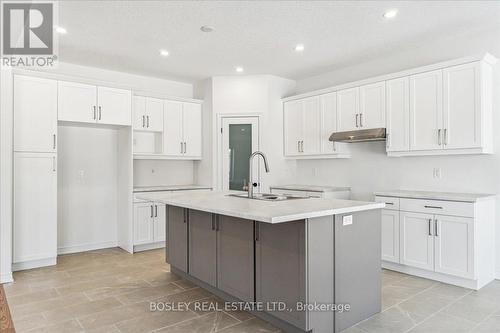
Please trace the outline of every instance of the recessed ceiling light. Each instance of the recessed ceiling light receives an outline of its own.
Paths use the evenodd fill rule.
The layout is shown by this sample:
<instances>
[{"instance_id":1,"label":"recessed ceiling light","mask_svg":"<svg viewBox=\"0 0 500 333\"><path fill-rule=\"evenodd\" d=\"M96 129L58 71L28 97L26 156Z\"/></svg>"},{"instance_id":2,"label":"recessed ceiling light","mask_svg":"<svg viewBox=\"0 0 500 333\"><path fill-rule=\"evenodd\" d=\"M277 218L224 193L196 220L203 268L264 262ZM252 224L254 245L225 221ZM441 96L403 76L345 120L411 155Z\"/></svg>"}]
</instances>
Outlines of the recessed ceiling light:
<instances>
[{"instance_id":1,"label":"recessed ceiling light","mask_svg":"<svg viewBox=\"0 0 500 333\"><path fill-rule=\"evenodd\" d=\"M391 19L396 17L398 13L398 10L396 9L389 9L391 10L387 10L383 15L383 17L387 19Z\"/></svg>"},{"instance_id":2,"label":"recessed ceiling light","mask_svg":"<svg viewBox=\"0 0 500 333\"><path fill-rule=\"evenodd\" d=\"M235 67L236 72L239 72L240 73L244 71L243 67L239 66Z\"/></svg>"},{"instance_id":3,"label":"recessed ceiling light","mask_svg":"<svg viewBox=\"0 0 500 333\"><path fill-rule=\"evenodd\" d=\"M200 29L202 32L206 32L207 33L215 31L215 28L213 26L205 25L203 26L201 26Z\"/></svg>"},{"instance_id":4,"label":"recessed ceiling light","mask_svg":"<svg viewBox=\"0 0 500 333\"><path fill-rule=\"evenodd\" d=\"M303 44L297 44L294 49L295 51L300 52L304 51L304 47L305 48Z\"/></svg>"},{"instance_id":5,"label":"recessed ceiling light","mask_svg":"<svg viewBox=\"0 0 500 333\"><path fill-rule=\"evenodd\" d=\"M66 34L67 32L68 31L64 28L59 26L55 26L55 31L60 34Z\"/></svg>"},{"instance_id":6,"label":"recessed ceiling light","mask_svg":"<svg viewBox=\"0 0 500 333\"><path fill-rule=\"evenodd\" d=\"M169 55L169 52L166 50L165 49L161 49L160 51L160 55L165 57Z\"/></svg>"}]
</instances>

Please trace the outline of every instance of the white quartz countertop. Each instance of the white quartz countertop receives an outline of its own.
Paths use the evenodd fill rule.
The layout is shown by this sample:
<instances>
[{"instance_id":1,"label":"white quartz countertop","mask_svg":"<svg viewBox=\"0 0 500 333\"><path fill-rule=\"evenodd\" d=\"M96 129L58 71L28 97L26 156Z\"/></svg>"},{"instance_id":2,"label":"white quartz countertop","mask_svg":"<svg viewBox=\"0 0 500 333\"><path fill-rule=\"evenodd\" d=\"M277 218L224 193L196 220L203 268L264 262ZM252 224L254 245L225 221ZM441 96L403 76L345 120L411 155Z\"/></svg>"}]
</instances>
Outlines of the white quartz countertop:
<instances>
[{"instance_id":1,"label":"white quartz countertop","mask_svg":"<svg viewBox=\"0 0 500 333\"><path fill-rule=\"evenodd\" d=\"M299 199L280 201L267 201L234 197L228 196L229 192L173 192L169 193L151 192L137 193L136 196L140 199L150 201L161 202L169 205L247 219L270 223L279 223L309 218L371 210L385 208L385 203L368 202L334 199L315 198Z\"/></svg>"},{"instance_id":2,"label":"white quartz countertop","mask_svg":"<svg viewBox=\"0 0 500 333\"><path fill-rule=\"evenodd\" d=\"M481 200L494 198L496 196L493 194L469 193L441 192L427 191L401 190L393 190L391 191L381 191L373 193L377 196L399 197L406 198L419 199L442 200L448 201L471 202L475 202Z\"/></svg>"},{"instance_id":3,"label":"white quartz countertop","mask_svg":"<svg viewBox=\"0 0 500 333\"><path fill-rule=\"evenodd\" d=\"M300 185L295 184L291 185L278 185L270 186L271 189L288 190L302 191L315 192L331 192L350 191L350 187L341 187L331 186L309 185Z\"/></svg>"},{"instance_id":4,"label":"white quartz countertop","mask_svg":"<svg viewBox=\"0 0 500 333\"><path fill-rule=\"evenodd\" d=\"M142 186L134 187L133 192L135 193L144 192L165 191L169 191L190 190L206 189L210 189L212 188L208 186L194 185L167 185L163 186Z\"/></svg>"}]
</instances>

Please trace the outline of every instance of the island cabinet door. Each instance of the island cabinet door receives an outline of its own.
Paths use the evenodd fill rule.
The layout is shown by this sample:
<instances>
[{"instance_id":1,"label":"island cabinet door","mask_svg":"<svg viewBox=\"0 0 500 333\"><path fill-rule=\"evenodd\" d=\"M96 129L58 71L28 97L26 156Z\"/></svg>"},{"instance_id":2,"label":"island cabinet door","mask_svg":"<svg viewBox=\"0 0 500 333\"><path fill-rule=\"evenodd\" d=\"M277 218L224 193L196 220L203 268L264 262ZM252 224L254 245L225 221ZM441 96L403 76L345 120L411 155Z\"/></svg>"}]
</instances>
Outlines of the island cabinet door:
<instances>
[{"instance_id":1,"label":"island cabinet door","mask_svg":"<svg viewBox=\"0 0 500 333\"><path fill-rule=\"evenodd\" d=\"M261 223L256 223L256 291L256 302L263 302L272 306L273 302L284 302L291 311L283 310L274 311L266 310L272 315L306 331L306 311L296 311L297 302L306 302L305 255L305 221L301 220L277 224Z\"/></svg>"},{"instance_id":2,"label":"island cabinet door","mask_svg":"<svg viewBox=\"0 0 500 333\"><path fill-rule=\"evenodd\" d=\"M217 287L221 290L244 301L254 302L254 222L250 220L220 215L219 214L217 224Z\"/></svg>"},{"instance_id":3,"label":"island cabinet door","mask_svg":"<svg viewBox=\"0 0 500 333\"><path fill-rule=\"evenodd\" d=\"M217 235L214 218L216 216L211 213L194 210L189 210L189 274L194 277L204 282L213 286L216 286L216 257Z\"/></svg>"},{"instance_id":4,"label":"island cabinet door","mask_svg":"<svg viewBox=\"0 0 500 333\"><path fill-rule=\"evenodd\" d=\"M172 206L167 206L167 220L168 230L167 234L168 238L167 245L167 262L172 266L184 272L188 272L187 258L188 244L187 210L183 208Z\"/></svg>"}]
</instances>

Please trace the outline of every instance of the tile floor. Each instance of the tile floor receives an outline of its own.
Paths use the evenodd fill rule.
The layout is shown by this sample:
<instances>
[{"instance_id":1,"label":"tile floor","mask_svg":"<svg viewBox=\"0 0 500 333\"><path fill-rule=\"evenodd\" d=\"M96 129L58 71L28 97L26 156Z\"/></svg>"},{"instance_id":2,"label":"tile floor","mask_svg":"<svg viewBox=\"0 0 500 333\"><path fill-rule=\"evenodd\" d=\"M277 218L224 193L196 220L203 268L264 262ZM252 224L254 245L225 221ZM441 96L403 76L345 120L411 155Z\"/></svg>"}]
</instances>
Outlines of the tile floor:
<instances>
[{"instance_id":1,"label":"tile floor","mask_svg":"<svg viewBox=\"0 0 500 333\"><path fill-rule=\"evenodd\" d=\"M219 300L208 292L180 278L169 272L169 265L165 263L163 250L148 251L132 255L118 249L107 249L59 257L57 266L14 273L15 282L4 286L14 323L17 332L48 332L52 333L91 332L122 333L145 332L196 332L253 333L280 332L277 328L245 312L226 312L191 308L187 311L150 312L150 301L169 302L187 302L201 300L215 303ZM500 281L495 281L478 292L384 270L382 274L382 287L383 311L349 329L344 333L383 332L500 332Z\"/></svg>"}]
</instances>

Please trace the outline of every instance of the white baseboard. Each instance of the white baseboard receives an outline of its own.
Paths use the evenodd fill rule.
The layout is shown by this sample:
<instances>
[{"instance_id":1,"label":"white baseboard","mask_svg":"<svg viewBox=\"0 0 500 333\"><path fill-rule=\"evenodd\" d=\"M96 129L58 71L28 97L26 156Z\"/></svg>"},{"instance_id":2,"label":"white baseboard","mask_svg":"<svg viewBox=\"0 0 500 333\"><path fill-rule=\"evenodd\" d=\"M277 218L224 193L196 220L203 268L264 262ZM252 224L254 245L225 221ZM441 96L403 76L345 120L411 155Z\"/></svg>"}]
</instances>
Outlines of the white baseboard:
<instances>
[{"instance_id":1,"label":"white baseboard","mask_svg":"<svg viewBox=\"0 0 500 333\"><path fill-rule=\"evenodd\" d=\"M42 267L57 265L57 258L52 258L40 259L34 260L15 263L12 264L12 271L18 271L25 270Z\"/></svg>"},{"instance_id":2,"label":"white baseboard","mask_svg":"<svg viewBox=\"0 0 500 333\"><path fill-rule=\"evenodd\" d=\"M0 274L0 284L13 282L13 276L11 272L10 273Z\"/></svg>"},{"instance_id":3,"label":"white baseboard","mask_svg":"<svg viewBox=\"0 0 500 333\"><path fill-rule=\"evenodd\" d=\"M109 242L91 243L76 245L60 247L58 249L58 253L59 255L64 254L68 254L88 251L108 248L115 247L117 247L117 241L113 241Z\"/></svg>"},{"instance_id":4,"label":"white baseboard","mask_svg":"<svg viewBox=\"0 0 500 333\"><path fill-rule=\"evenodd\" d=\"M163 242L158 242L154 243L137 245L134 246L134 253L137 252L161 248L164 248L166 243L164 242L166 241L161 241Z\"/></svg>"}]
</instances>

